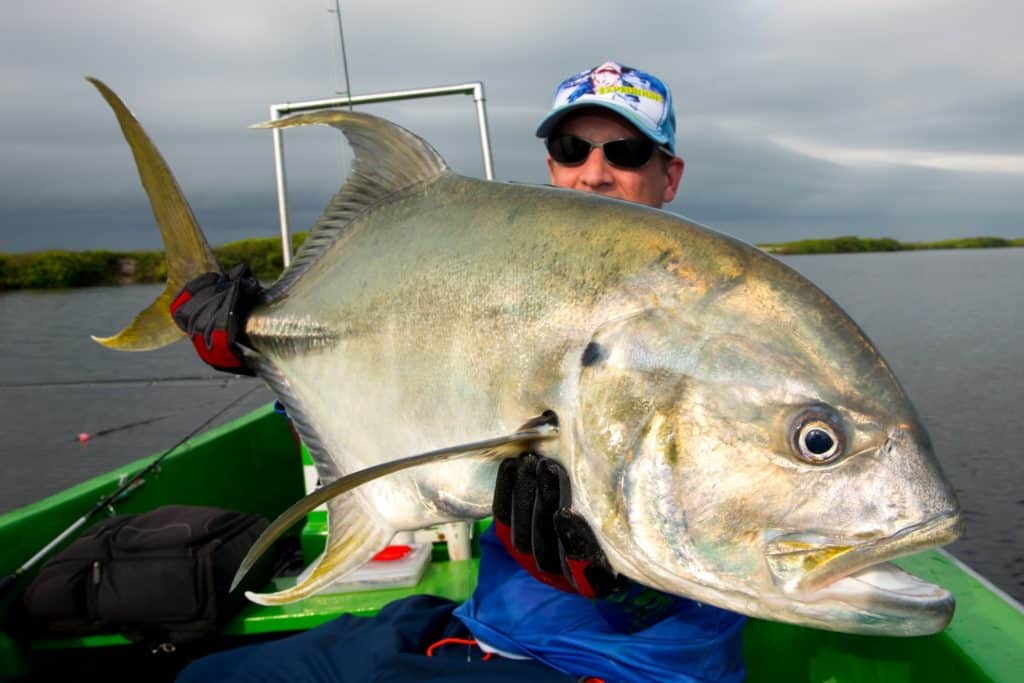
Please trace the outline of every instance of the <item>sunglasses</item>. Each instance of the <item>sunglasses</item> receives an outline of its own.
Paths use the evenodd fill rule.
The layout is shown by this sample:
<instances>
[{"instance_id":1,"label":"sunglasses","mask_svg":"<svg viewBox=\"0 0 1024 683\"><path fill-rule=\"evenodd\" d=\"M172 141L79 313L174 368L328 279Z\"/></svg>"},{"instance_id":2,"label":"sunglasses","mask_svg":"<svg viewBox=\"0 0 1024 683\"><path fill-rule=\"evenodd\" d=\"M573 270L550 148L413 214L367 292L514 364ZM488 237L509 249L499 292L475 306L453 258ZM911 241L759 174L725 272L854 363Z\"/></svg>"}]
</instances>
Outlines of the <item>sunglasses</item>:
<instances>
[{"instance_id":1,"label":"sunglasses","mask_svg":"<svg viewBox=\"0 0 1024 683\"><path fill-rule=\"evenodd\" d=\"M662 150L649 139L645 137L616 139L602 143L595 143L573 135L564 135L544 141L552 159L559 164L569 166L579 165L587 159L594 148L601 148L607 161L614 166L630 169L640 168L648 162L656 149Z\"/></svg>"}]
</instances>

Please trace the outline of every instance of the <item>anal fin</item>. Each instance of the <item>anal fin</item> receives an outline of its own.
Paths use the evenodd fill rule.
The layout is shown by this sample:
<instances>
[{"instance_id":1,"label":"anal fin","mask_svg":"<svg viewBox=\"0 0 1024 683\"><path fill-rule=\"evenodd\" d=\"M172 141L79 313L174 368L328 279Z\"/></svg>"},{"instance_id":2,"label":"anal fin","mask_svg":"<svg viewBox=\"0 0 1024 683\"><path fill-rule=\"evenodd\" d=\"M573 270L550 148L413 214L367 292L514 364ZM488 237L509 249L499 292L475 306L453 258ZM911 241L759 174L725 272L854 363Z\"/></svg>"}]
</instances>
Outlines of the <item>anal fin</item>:
<instances>
[{"instance_id":1,"label":"anal fin","mask_svg":"<svg viewBox=\"0 0 1024 683\"><path fill-rule=\"evenodd\" d=\"M314 569L294 588L268 595L246 594L253 600L262 604L281 604L306 597L344 573L359 566L385 545L398 530L389 528L363 508L353 490L366 483L381 477L413 467L460 458L475 457L493 459L515 456L539 442L556 438L558 434L557 417L549 411L533 419L511 434L475 442L440 449L376 465L342 477L314 491L293 504L268 526L250 548L237 570L231 586L232 591L265 551L292 526L321 504L328 503L329 533L327 548Z\"/></svg>"},{"instance_id":2,"label":"anal fin","mask_svg":"<svg viewBox=\"0 0 1024 683\"><path fill-rule=\"evenodd\" d=\"M354 492L350 491L327 502L329 527L327 544L322 555L300 575L295 586L275 593L262 594L247 592L246 597L252 601L264 605L280 605L307 598L343 575L361 566L389 543L395 532L374 515L366 511L360 497Z\"/></svg>"}]
</instances>

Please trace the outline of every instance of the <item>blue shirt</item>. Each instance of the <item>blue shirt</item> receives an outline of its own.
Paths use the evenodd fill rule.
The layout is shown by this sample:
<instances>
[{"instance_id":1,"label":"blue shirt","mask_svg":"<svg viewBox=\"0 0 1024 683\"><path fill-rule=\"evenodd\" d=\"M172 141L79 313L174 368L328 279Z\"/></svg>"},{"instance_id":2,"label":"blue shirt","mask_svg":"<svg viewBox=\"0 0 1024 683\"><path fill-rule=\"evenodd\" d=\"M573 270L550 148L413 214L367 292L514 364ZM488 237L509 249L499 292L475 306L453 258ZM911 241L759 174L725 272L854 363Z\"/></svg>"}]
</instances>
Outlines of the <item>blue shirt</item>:
<instances>
[{"instance_id":1,"label":"blue shirt","mask_svg":"<svg viewBox=\"0 0 1024 683\"><path fill-rule=\"evenodd\" d=\"M741 681L745 673L742 660L742 628L746 617L684 598L672 597L660 620L635 630L630 610L618 608L607 600L593 600L558 590L536 580L507 554L491 527L481 538L481 562L477 588L471 598L453 612L479 641L505 652L531 657L569 675L600 677L608 681Z\"/></svg>"}]
</instances>

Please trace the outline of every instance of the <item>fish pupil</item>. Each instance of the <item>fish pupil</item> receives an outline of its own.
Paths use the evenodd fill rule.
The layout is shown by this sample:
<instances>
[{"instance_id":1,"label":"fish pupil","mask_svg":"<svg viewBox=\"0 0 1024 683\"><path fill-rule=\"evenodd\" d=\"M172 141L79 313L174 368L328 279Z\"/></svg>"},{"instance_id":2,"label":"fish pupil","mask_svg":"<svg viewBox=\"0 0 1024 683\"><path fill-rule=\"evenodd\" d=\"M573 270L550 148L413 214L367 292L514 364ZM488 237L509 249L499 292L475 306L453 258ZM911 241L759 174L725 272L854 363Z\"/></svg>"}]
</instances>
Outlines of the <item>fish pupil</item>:
<instances>
[{"instance_id":1,"label":"fish pupil","mask_svg":"<svg viewBox=\"0 0 1024 683\"><path fill-rule=\"evenodd\" d=\"M812 429L806 435L805 440L805 444L808 450L816 455L821 455L826 453L834 446L834 440L828 433L820 429Z\"/></svg>"}]
</instances>

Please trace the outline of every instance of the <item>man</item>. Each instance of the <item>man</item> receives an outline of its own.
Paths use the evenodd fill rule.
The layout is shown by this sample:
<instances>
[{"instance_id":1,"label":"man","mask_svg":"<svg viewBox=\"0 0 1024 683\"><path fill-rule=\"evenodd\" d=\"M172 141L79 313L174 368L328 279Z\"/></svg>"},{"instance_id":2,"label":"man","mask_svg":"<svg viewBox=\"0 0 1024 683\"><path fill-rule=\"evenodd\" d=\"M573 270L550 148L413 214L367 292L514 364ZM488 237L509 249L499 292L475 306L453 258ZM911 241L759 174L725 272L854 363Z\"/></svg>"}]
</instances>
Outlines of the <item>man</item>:
<instances>
[{"instance_id":1,"label":"man","mask_svg":"<svg viewBox=\"0 0 1024 683\"><path fill-rule=\"evenodd\" d=\"M188 669L180 680L243 680L247 673L296 679L311 672L335 672L344 680L421 678L515 680L573 680L566 675L599 677L608 680L740 680L744 674L739 652L742 617L637 585L613 573L589 525L572 511L568 477L557 462L528 453L500 464L493 505L495 523L481 540L482 555L477 589L469 601L457 607L434 598L415 598L390 604L373 620L344 617L301 636L211 657ZM675 197L685 165L675 153L675 119L670 90L659 78L611 61L562 81L556 89L553 106L535 133L545 140L551 184L660 208ZM176 321L191 336L202 358L216 367L235 372L247 372L233 342L243 338L244 315L259 294L252 278L241 268L227 276L206 275L188 284L171 308ZM429 660L421 654L451 641L462 643L456 654Z\"/></svg>"},{"instance_id":2,"label":"man","mask_svg":"<svg viewBox=\"0 0 1024 683\"><path fill-rule=\"evenodd\" d=\"M545 139L549 154L547 162L552 185L600 194L659 208L675 197L684 169L684 161L675 154L675 118L670 91L658 78L639 71L610 62L564 80L556 90L553 108L541 122L535 134ZM589 89L581 91L580 82L592 84Z\"/></svg>"}]
</instances>

